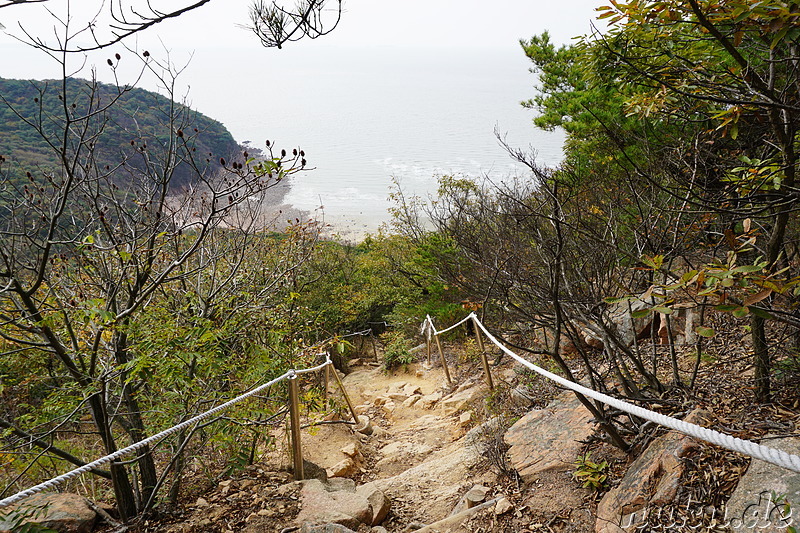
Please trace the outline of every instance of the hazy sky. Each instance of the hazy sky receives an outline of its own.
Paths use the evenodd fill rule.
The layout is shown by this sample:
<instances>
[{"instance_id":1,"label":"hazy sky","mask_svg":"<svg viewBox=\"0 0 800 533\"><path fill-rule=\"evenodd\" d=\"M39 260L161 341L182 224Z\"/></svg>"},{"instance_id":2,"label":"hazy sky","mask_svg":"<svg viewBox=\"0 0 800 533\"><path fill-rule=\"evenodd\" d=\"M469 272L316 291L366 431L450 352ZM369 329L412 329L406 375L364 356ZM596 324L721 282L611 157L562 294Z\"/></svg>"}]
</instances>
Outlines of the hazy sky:
<instances>
[{"instance_id":1,"label":"hazy sky","mask_svg":"<svg viewBox=\"0 0 800 533\"><path fill-rule=\"evenodd\" d=\"M345 0L345 9L340 26L331 34L313 42L295 43L294 47L375 47L386 46L416 48L503 48L519 52L517 41L548 29L556 41L566 43L573 37L590 31L595 9L603 0L563 0L559 2L548 0ZM255 36L239 26L248 23L249 2L245 0L217 0L177 19L163 22L127 44L141 49L168 49L173 60L181 63L194 51L195 60L207 49L218 51L226 49L255 54L261 59L285 50L263 50ZM8 36L0 33L0 77L37 78L58 76L58 71L50 72L54 65ZM65 13L66 0L50 0L46 3L8 7L0 10L0 20L8 33L19 34L18 22L38 36L52 37L54 20L44 11L46 6L60 14ZM72 11L76 26L91 15L90 7L99 4L94 0L73 0ZM186 4L175 0L154 0L156 6L177 6ZM104 64L108 51L89 59L90 63Z\"/></svg>"}]
</instances>

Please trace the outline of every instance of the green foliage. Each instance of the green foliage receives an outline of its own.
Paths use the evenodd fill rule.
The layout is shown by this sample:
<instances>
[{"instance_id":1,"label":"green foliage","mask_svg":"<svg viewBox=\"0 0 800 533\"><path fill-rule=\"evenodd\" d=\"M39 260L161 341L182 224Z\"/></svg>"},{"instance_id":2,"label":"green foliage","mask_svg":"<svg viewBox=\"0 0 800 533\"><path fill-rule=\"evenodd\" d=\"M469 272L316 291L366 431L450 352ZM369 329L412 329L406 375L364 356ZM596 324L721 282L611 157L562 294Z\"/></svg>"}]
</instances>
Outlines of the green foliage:
<instances>
[{"instance_id":1,"label":"green foliage","mask_svg":"<svg viewBox=\"0 0 800 533\"><path fill-rule=\"evenodd\" d=\"M45 527L36 521L46 514L47 506L35 508L24 508L3 513L0 513L0 527L12 533L57 533L57 530Z\"/></svg>"},{"instance_id":2,"label":"green foliage","mask_svg":"<svg viewBox=\"0 0 800 533\"><path fill-rule=\"evenodd\" d=\"M175 142L176 131L164 127L165 117L173 115L179 119L172 125L183 128L179 140L186 141L195 154L202 154L197 160L212 169L219 169L219 157L229 157L240 150L232 136L221 123L186 107L179 105L156 93L133 87L122 88L99 83L95 89L88 81L75 78L66 79L62 88L61 81L12 80L0 78L0 153L7 161L3 166L19 180L25 176L25 172L40 169L47 172L58 172L61 162L48 143L58 144L68 117L77 124L85 114L102 112L105 116L95 135L95 162L98 166L115 168L119 165L120 154L126 154L131 165L141 167L148 164L145 157L146 150L158 157ZM192 170L187 163L178 163L172 183L175 189L191 181ZM36 117L44 117L41 127L36 123ZM69 110L65 116L65 104Z\"/></svg>"},{"instance_id":3,"label":"green foliage","mask_svg":"<svg viewBox=\"0 0 800 533\"><path fill-rule=\"evenodd\" d=\"M402 332L388 332L383 335L383 339L385 346L383 361L385 371L391 371L399 367L407 368L408 365L412 363L414 359L410 351L411 346L409 340L404 336Z\"/></svg>"},{"instance_id":4,"label":"green foliage","mask_svg":"<svg viewBox=\"0 0 800 533\"><path fill-rule=\"evenodd\" d=\"M579 455L574 464L575 470L573 473L573 478L582 484L583 488L590 489L596 493L604 492L608 487L608 465L606 461L598 463L591 460L591 451L583 455Z\"/></svg>"}]
</instances>

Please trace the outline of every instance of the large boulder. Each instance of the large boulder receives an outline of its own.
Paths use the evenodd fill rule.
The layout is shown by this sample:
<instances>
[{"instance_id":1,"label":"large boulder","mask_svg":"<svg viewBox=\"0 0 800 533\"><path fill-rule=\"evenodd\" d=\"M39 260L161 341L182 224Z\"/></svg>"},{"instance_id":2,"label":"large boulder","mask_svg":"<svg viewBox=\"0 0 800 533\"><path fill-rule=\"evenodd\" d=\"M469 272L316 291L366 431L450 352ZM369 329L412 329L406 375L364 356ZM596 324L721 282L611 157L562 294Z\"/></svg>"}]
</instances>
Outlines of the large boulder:
<instances>
[{"instance_id":1,"label":"large boulder","mask_svg":"<svg viewBox=\"0 0 800 533\"><path fill-rule=\"evenodd\" d=\"M767 533L785 533L789 525L797 526L800 519L800 474L763 461L754 459L727 504L727 518L731 529L734 533L756 531ZM764 444L800 456L800 437L786 437L767 440ZM788 502L789 508L784 507Z\"/></svg>"},{"instance_id":2,"label":"large boulder","mask_svg":"<svg viewBox=\"0 0 800 533\"><path fill-rule=\"evenodd\" d=\"M684 469L683 457L698 446L698 441L677 431L671 431L655 439L648 447L630 466L618 486L608 492L599 503L597 509L596 533L617 533L641 531L646 522L648 507L660 507L673 501L677 495L680 479ZM706 411L695 410L686 417L685 421L697 424L707 421L709 415Z\"/></svg>"},{"instance_id":3,"label":"large boulder","mask_svg":"<svg viewBox=\"0 0 800 533\"><path fill-rule=\"evenodd\" d=\"M9 520L0 520L0 533L9 533L20 519L23 523L37 523L44 527L56 530L61 533L88 533L93 530L97 516L96 512L91 508L85 498L76 494L66 493L40 493L31 496L19 503L2 510L4 515L8 516Z\"/></svg>"},{"instance_id":4,"label":"large boulder","mask_svg":"<svg viewBox=\"0 0 800 533\"><path fill-rule=\"evenodd\" d=\"M301 510L295 520L300 525L338 524L351 529L358 529L362 524L370 526L376 525L382 522L388 514L390 503L383 493L374 485L370 483L359 487L351 480L344 478L334 478L325 483L318 480L303 480L300 494Z\"/></svg>"},{"instance_id":5,"label":"large boulder","mask_svg":"<svg viewBox=\"0 0 800 533\"><path fill-rule=\"evenodd\" d=\"M530 411L512 426L504 435L505 442L509 445L508 456L512 465L526 482L533 480L539 473L550 470L570 470L582 449L583 443L597 430L592 415L571 392L564 392L544 408Z\"/></svg>"}]
</instances>

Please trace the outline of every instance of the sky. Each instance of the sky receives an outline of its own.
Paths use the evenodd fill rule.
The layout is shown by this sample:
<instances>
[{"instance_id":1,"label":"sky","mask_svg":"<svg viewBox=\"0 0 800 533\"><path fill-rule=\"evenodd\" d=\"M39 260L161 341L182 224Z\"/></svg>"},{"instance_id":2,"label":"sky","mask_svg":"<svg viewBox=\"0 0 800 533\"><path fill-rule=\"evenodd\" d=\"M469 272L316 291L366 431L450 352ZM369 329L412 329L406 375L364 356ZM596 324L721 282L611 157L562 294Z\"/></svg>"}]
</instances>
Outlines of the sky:
<instances>
[{"instance_id":1,"label":"sky","mask_svg":"<svg viewBox=\"0 0 800 533\"><path fill-rule=\"evenodd\" d=\"M253 34L240 26L249 23L249 2L245 0L215 0L174 20L165 21L126 43L131 47L159 51L162 57L168 52L171 60L181 65L191 60L203 62L203 54L224 51L252 54L258 62L267 62L276 54L302 53L321 48L408 48L507 49L519 53L518 40L548 30L556 42L568 43L573 37L590 32L595 7L602 4L602 0L471 0L345 0L341 23L334 32L317 40L295 43L282 50L264 49ZM7 28L0 38L0 76L12 78L48 78L60 75L55 61L43 59L42 54L16 41L10 35L20 35L20 22L31 34L52 39L54 22L44 9L50 9L61 16L65 13L66 0L50 0L44 3L0 8L0 22ZM77 27L90 17L102 0L72 0L71 13ZM152 0L156 6L168 8L188 4L189 0ZM102 65L110 52L102 52L88 58L86 64ZM85 63L83 57L74 57L72 63L76 69ZM128 5L142 4L140 0L123 0ZM121 0L105 0L107 5ZM290 47L303 52L292 52Z\"/></svg>"}]
</instances>

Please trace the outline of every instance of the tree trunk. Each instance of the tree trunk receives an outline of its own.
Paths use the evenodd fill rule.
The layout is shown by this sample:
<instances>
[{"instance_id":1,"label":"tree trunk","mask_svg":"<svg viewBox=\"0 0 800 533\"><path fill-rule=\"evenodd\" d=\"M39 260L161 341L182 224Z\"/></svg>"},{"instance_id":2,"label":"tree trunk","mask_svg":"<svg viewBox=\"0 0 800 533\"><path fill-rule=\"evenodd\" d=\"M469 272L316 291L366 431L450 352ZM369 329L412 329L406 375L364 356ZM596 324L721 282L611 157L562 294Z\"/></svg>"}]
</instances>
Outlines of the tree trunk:
<instances>
[{"instance_id":1,"label":"tree trunk","mask_svg":"<svg viewBox=\"0 0 800 533\"><path fill-rule=\"evenodd\" d=\"M767 403L771 401L770 370L771 366L770 361L770 356L766 338L765 325L765 321L762 317L751 315L751 336L753 347L754 376L755 396L756 401L762 403Z\"/></svg>"}]
</instances>

